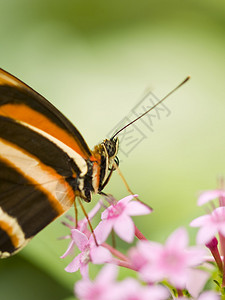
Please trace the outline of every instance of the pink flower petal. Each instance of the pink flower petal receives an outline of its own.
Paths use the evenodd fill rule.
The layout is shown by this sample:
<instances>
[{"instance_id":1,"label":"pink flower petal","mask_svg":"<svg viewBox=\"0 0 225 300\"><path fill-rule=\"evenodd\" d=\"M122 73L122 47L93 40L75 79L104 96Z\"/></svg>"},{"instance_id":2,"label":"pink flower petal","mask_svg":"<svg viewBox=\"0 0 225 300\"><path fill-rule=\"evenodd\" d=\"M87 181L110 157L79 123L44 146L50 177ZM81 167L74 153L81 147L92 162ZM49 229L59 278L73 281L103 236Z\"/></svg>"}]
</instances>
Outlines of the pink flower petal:
<instances>
[{"instance_id":1,"label":"pink flower petal","mask_svg":"<svg viewBox=\"0 0 225 300\"><path fill-rule=\"evenodd\" d=\"M151 264L147 264L143 267L141 269L139 273L141 278L145 281L148 282L156 282L161 280L165 277L161 270L157 265L153 264L149 263Z\"/></svg>"},{"instance_id":2,"label":"pink flower petal","mask_svg":"<svg viewBox=\"0 0 225 300\"><path fill-rule=\"evenodd\" d=\"M60 258L65 258L66 256L71 255L74 250L74 241L71 241L66 251Z\"/></svg>"},{"instance_id":3,"label":"pink flower petal","mask_svg":"<svg viewBox=\"0 0 225 300\"><path fill-rule=\"evenodd\" d=\"M72 231L71 229L72 239L75 243L80 251L83 251L88 243L88 239L86 235L78 230L76 229L72 229Z\"/></svg>"},{"instance_id":4,"label":"pink flower petal","mask_svg":"<svg viewBox=\"0 0 225 300\"><path fill-rule=\"evenodd\" d=\"M208 190L210 191L203 192L198 199L198 205L200 206L214 199L218 198L222 196L223 197L225 197L225 191L221 190Z\"/></svg>"},{"instance_id":5,"label":"pink flower petal","mask_svg":"<svg viewBox=\"0 0 225 300\"><path fill-rule=\"evenodd\" d=\"M166 242L166 246L173 249L183 249L188 246L188 236L187 231L183 228L179 228L173 232L168 238Z\"/></svg>"},{"instance_id":6,"label":"pink flower petal","mask_svg":"<svg viewBox=\"0 0 225 300\"><path fill-rule=\"evenodd\" d=\"M146 299L153 300L161 300L168 299L169 293L167 289L161 286L145 286L141 285L138 281L133 278L128 278L122 281L116 286L117 294L115 297L116 300L120 299L121 300L132 300L130 299L142 300Z\"/></svg>"},{"instance_id":7,"label":"pink flower petal","mask_svg":"<svg viewBox=\"0 0 225 300\"><path fill-rule=\"evenodd\" d=\"M169 298L170 295L169 290L168 290L163 286L157 285L159 286L149 286L145 288L148 289L148 292L149 296L145 298L147 299L151 299L158 300L170 299Z\"/></svg>"},{"instance_id":8,"label":"pink flower petal","mask_svg":"<svg viewBox=\"0 0 225 300\"><path fill-rule=\"evenodd\" d=\"M196 269L189 269L188 272L188 276L187 280L186 287L189 293L195 298L197 298L204 287L206 283L210 276L210 273L202 270Z\"/></svg>"},{"instance_id":9,"label":"pink flower petal","mask_svg":"<svg viewBox=\"0 0 225 300\"><path fill-rule=\"evenodd\" d=\"M117 277L118 273L118 266L113 264L106 264L101 270L99 273L96 278L96 282L100 283L104 285L107 285L115 281Z\"/></svg>"},{"instance_id":10,"label":"pink flower petal","mask_svg":"<svg viewBox=\"0 0 225 300\"><path fill-rule=\"evenodd\" d=\"M136 194L134 195L130 195L120 200L119 200L117 204L120 203L121 203L126 206L133 198L138 197L138 195Z\"/></svg>"},{"instance_id":11,"label":"pink flower petal","mask_svg":"<svg viewBox=\"0 0 225 300\"><path fill-rule=\"evenodd\" d=\"M225 237L225 224L220 224L220 226L218 228L219 233L224 237Z\"/></svg>"},{"instance_id":12,"label":"pink flower petal","mask_svg":"<svg viewBox=\"0 0 225 300\"><path fill-rule=\"evenodd\" d=\"M125 209L126 214L130 215L131 216L145 215L151 213L152 210L146 205L145 205L140 202L134 200L128 203Z\"/></svg>"},{"instance_id":13,"label":"pink flower petal","mask_svg":"<svg viewBox=\"0 0 225 300\"><path fill-rule=\"evenodd\" d=\"M225 220L225 207L223 206L221 207L217 207L212 213L212 214L214 217L218 217L220 220L220 222L222 217L224 222Z\"/></svg>"},{"instance_id":14,"label":"pink flower petal","mask_svg":"<svg viewBox=\"0 0 225 300\"><path fill-rule=\"evenodd\" d=\"M112 260L112 256L109 250L101 246L97 246L99 247L94 247L90 250L90 254L92 262L95 264L102 264L108 262L110 262Z\"/></svg>"},{"instance_id":15,"label":"pink flower petal","mask_svg":"<svg viewBox=\"0 0 225 300\"><path fill-rule=\"evenodd\" d=\"M189 266L197 266L201 264L205 261L205 257L207 256L208 252L206 248L202 246L194 246L189 248L187 253L188 261Z\"/></svg>"},{"instance_id":16,"label":"pink flower petal","mask_svg":"<svg viewBox=\"0 0 225 300\"><path fill-rule=\"evenodd\" d=\"M102 220L95 229L94 232L97 240L99 244L101 244L106 241L112 229L113 225L113 221L111 220Z\"/></svg>"},{"instance_id":17,"label":"pink flower petal","mask_svg":"<svg viewBox=\"0 0 225 300\"><path fill-rule=\"evenodd\" d=\"M80 220L78 223L78 225L76 229L83 233L87 236L88 231L87 226L87 221L85 220Z\"/></svg>"},{"instance_id":18,"label":"pink flower petal","mask_svg":"<svg viewBox=\"0 0 225 300\"><path fill-rule=\"evenodd\" d=\"M173 276L170 276L168 279L169 282L176 287L181 289L185 288L187 280L187 272L183 271L178 274L173 274Z\"/></svg>"},{"instance_id":19,"label":"pink flower petal","mask_svg":"<svg viewBox=\"0 0 225 300\"><path fill-rule=\"evenodd\" d=\"M121 299L121 295L120 294L114 292L117 292L117 285L115 282L116 277L117 273L117 266L113 265L105 265L101 270L94 281L90 281L87 277L87 279L83 279L79 281L75 284L75 294L79 299L84 300L112 300Z\"/></svg>"},{"instance_id":20,"label":"pink flower petal","mask_svg":"<svg viewBox=\"0 0 225 300\"><path fill-rule=\"evenodd\" d=\"M80 280L76 282L74 291L76 296L80 299L88 299L87 297L89 296L89 292L92 288L93 287L93 283L89 280L88 279L84 280Z\"/></svg>"},{"instance_id":21,"label":"pink flower petal","mask_svg":"<svg viewBox=\"0 0 225 300\"><path fill-rule=\"evenodd\" d=\"M197 235L197 243L200 244L207 244L214 238L217 233L217 228L214 226L207 225L205 226L200 228Z\"/></svg>"},{"instance_id":22,"label":"pink flower petal","mask_svg":"<svg viewBox=\"0 0 225 300\"><path fill-rule=\"evenodd\" d=\"M159 244L161 243L145 241L143 240L144 241L139 241L137 246L139 251L141 252L142 256L146 258L149 261L155 260L155 257L159 255L159 253L161 253L163 249L163 245Z\"/></svg>"},{"instance_id":23,"label":"pink flower petal","mask_svg":"<svg viewBox=\"0 0 225 300\"><path fill-rule=\"evenodd\" d=\"M88 264L81 264L80 267L80 272L82 276L84 279L88 279L89 277L89 269Z\"/></svg>"},{"instance_id":24,"label":"pink flower petal","mask_svg":"<svg viewBox=\"0 0 225 300\"><path fill-rule=\"evenodd\" d=\"M135 233L134 223L130 217L124 214L122 214L116 221L113 227L118 236L123 240L129 243L130 243L133 241Z\"/></svg>"},{"instance_id":25,"label":"pink flower petal","mask_svg":"<svg viewBox=\"0 0 225 300\"><path fill-rule=\"evenodd\" d=\"M211 218L211 216L209 215L204 215L199 217L198 217L191 222L190 225L192 227L200 227L209 222L210 222Z\"/></svg>"},{"instance_id":26,"label":"pink flower petal","mask_svg":"<svg viewBox=\"0 0 225 300\"><path fill-rule=\"evenodd\" d=\"M146 299L143 297L142 288L142 287L138 281L133 278L126 278L126 279L120 282L117 286L117 295L116 299L121 299L126 300L133 299L137 300Z\"/></svg>"},{"instance_id":27,"label":"pink flower petal","mask_svg":"<svg viewBox=\"0 0 225 300\"><path fill-rule=\"evenodd\" d=\"M203 293L202 293L198 299L199 300L217 300L221 299L221 296L213 291L207 291Z\"/></svg>"},{"instance_id":28,"label":"pink flower petal","mask_svg":"<svg viewBox=\"0 0 225 300\"><path fill-rule=\"evenodd\" d=\"M107 220L108 219L109 209L113 206L115 205L112 205L110 206L104 210L101 214L101 220Z\"/></svg>"},{"instance_id":29,"label":"pink flower petal","mask_svg":"<svg viewBox=\"0 0 225 300\"><path fill-rule=\"evenodd\" d=\"M76 256L73 260L65 269L65 271L69 272L70 273L75 272L79 269L81 265L80 262L81 254L80 254Z\"/></svg>"},{"instance_id":30,"label":"pink flower petal","mask_svg":"<svg viewBox=\"0 0 225 300\"><path fill-rule=\"evenodd\" d=\"M139 270L146 265L149 262L148 255L147 258L143 254L138 247L132 247L129 251L129 257L133 267L135 268L133 269Z\"/></svg>"}]
</instances>

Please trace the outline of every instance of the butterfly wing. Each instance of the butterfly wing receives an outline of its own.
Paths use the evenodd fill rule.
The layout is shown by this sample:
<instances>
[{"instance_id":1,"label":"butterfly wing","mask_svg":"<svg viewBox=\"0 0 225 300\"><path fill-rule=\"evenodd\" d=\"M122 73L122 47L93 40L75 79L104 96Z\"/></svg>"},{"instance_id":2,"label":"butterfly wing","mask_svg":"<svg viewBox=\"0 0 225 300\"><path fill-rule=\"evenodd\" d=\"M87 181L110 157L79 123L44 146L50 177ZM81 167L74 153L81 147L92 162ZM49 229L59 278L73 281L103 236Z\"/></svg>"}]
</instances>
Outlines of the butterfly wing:
<instances>
[{"instance_id":1,"label":"butterfly wing","mask_svg":"<svg viewBox=\"0 0 225 300\"><path fill-rule=\"evenodd\" d=\"M45 132L59 140L74 150L81 156L86 159L90 158L91 152L85 141L79 132L65 116L47 100L27 85L12 75L0 68L0 115L7 116L15 120L21 121L31 125Z\"/></svg>"},{"instance_id":2,"label":"butterfly wing","mask_svg":"<svg viewBox=\"0 0 225 300\"><path fill-rule=\"evenodd\" d=\"M0 257L5 257L14 253L20 249L37 233L52 221L70 208L73 203L75 196L74 188L67 179L75 176L74 170L81 171L71 158L62 148L42 134L42 131L36 131L27 125L4 116L0 116ZM63 144L65 150L67 146ZM74 151L74 156L78 154Z\"/></svg>"},{"instance_id":3,"label":"butterfly wing","mask_svg":"<svg viewBox=\"0 0 225 300\"><path fill-rule=\"evenodd\" d=\"M6 163L0 160L0 168L4 171L5 175L10 176L10 181L0 175L0 227L0 257L8 256L13 254L25 246L30 239L51 222L67 210L70 206L74 199L72 191L68 193L68 187L63 180L57 180L41 185L35 184L24 177L18 171L11 167ZM38 166L37 166L32 170L35 171ZM18 183L12 181L17 179ZM67 202L70 205L66 205Z\"/></svg>"},{"instance_id":4,"label":"butterfly wing","mask_svg":"<svg viewBox=\"0 0 225 300\"><path fill-rule=\"evenodd\" d=\"M52 221L66 211L72 205L78 189L78 179L88 173L87 160L92 159L92 153L83 138L75 127L48 101L24 83L0 68L0 257L6 257L18 251L37 233Z\"/></svg>"}]
</instances>

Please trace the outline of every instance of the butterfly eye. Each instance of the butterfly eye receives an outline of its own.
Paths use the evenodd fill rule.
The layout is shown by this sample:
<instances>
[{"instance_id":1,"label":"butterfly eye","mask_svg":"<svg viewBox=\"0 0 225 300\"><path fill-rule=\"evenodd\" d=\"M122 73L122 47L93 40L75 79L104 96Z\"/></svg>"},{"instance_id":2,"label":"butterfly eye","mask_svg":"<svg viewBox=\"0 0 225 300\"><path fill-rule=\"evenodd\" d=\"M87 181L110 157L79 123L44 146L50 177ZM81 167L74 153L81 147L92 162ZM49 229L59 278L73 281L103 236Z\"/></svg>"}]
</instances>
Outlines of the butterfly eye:
<instances>
[{"instance_id":1,"label":"butterfly eye","mask_svg":"<svg viewBox=\"0 0 225 300\"><path fill-rule=\"evenodd\" d=\"M109 158L115 157L117 153L118 149L118 138L114 139L107 139L104 141L104 145L107 151Z\"/></svg>"}]
</instances>

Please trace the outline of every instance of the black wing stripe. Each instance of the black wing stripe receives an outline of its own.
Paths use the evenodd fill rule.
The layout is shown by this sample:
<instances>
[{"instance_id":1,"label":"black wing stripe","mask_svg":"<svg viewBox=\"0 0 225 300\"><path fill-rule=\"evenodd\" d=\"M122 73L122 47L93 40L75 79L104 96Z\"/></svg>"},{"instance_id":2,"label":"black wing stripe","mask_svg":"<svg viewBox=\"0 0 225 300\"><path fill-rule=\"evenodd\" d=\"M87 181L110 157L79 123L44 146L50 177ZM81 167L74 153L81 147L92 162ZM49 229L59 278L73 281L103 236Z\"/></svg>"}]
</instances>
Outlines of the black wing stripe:
<instances>
[{"instance_id":1,"label":"black wing stripe","mask_svg":"<svg viewBox=\"0 0 225 300\"><path fill-rule=\"evenodd\" d=\"M1 252L7 252L11 254L12 253L17 249L13 246L13 245L11 240L6 232L0 228L0 258L1 256Z\"/></svg>"},{"instance_id":2,"label":"black wing stripe","mask_svg":"<svg viewBox=\"0 0 225 300\"><path fill-rule=\"evenodd\" d=\"M0 137L14 144L23 149L27 152L36 157L44 164L52 168L60 175L64 177L71 177L73 174L71 164L71 159L65 152L52 142L47 139L36 132L20 124L9 118L0 115ZM76 168L74 171L79 175L80 171L78 167L73 162L73 169Z\"/></svg>"},{"instance_id":3,"label":"black wing stripe","mask_svg":"<svg viewBox=\"0 0 225 300\"><path fill-rule=\"evenodd\" d=\"M1 217L4 222L4 214L5 213L16 220L24 233L25 239L31 238L56 218L59 214L54 208L49 201L48 196L38 189L38 186L33 185L25 178L19 173L4 162L0 160L0 169L2 173L4 172L6 179L2 178L3 176L0 177L0 202L1 210L4 211L0 215L0 226L1 230L0 239L0 251L4 252L6 250L4 245L8 245L11 243L6 241L6 233L4 229L1 225ZM8 177L17 180L14 182L21 182L18 184L7 181ZM12 243L12 237L8 236L8 238ZM24 245L18 245L17 249L18 248ZM8 248L7 251L10 252ZM5 221L7 221L6 217ZM20 234L18 231L18 235Z\"/></svg>"},{"instance_id":4,"label":"black wing stripe","mask_svg":"<svg viewBox=\"0 0 225 300\"><path fill-rule=\"evenodd\" d=\"M8 104L25 104L25 105L47 117L50 120L56 125L62 129L66 131L72 136L84 153L82 153L86 156L90 156L91 152L85 141L82 136L72 123L55 107L47 100L29 87L21 84L21 86L0 85L0 106Z\"/></svg>"}]
</instances>

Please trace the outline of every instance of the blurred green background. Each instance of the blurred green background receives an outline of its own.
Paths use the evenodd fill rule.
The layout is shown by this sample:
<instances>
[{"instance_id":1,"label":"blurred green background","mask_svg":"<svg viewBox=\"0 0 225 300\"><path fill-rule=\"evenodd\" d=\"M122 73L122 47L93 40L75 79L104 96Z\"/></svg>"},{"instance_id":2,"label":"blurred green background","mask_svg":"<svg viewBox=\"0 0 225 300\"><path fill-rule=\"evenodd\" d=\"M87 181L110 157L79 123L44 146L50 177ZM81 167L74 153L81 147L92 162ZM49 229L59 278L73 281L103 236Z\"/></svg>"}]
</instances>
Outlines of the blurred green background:
<instances>
[{"instance_id":1,"label":"blurred green background","mask_svg":"<svg viewBox=\"0 0 225 300\"><path fill-rule=\"evenodd\" d=\"M75 125L81 132L91 148L100 141L125 117L140 100L146 89L150 89L159 99L189 75L193 78L165 103L171 113L168 117L164 116L160 119L154 119L153 132L142 126L142 130L147 137L126 157L121 153L121 168L133 191L154 208L153 215L135 218L137 225L148 238L162 242L178 226L187 226L193 217L203 214L204 210L196 207L196 199L200 191L217 187L217 178L225 174L225 140L224 136L225 120L225 1L190 0L138 1L113 1L67 0L63 1L37 0L0 0L0 66L24 81L42 94L61 110ZM81 276L78 274L68 274L63 270L69 260L60 260L59 256L65 251L68 241L57 241L58 236L66 235L68 231L61 224L63 217L46 228L19 254L9 259L0 261L0 300L50 299L59 300L72 298L74 282ZM105 190L119 199L127 194L119 175L115 174ZM122 270L119 276L126 276L127 270ZM196 231L190 230L193 242ZM120 248L126 247L124 243L119 243ZM97 271L92 269L93 275Z\"/></svg>"}]
</instances>

